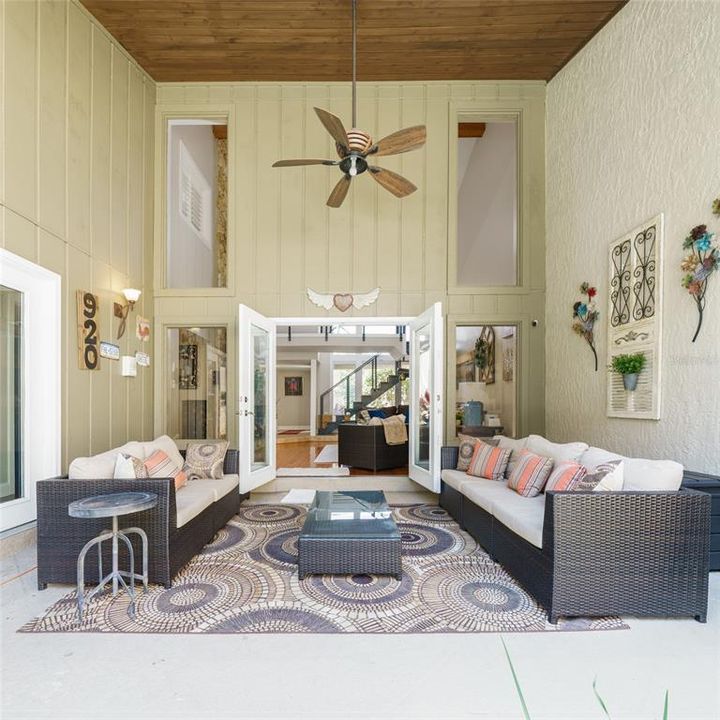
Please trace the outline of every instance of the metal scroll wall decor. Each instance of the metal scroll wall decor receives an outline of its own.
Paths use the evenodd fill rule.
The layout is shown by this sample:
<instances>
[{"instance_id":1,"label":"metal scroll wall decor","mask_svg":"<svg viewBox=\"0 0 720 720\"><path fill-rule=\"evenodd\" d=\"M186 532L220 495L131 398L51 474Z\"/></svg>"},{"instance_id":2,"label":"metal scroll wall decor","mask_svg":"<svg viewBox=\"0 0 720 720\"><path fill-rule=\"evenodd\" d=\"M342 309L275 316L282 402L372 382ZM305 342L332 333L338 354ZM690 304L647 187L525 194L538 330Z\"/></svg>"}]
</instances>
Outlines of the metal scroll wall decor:
<instances>
[{"instance_id":1,"label":"metal scroll wall decor","mask_svg":"<svg viewBox=\"0 0 720 720\"><path fill-rule=\"evenodd\" d=\"M635 391L629 392L624 388L622 376L617 373L608 373L607 398L607 416L612 417L647 419L660 419L660 393L662 305L662 253L663 217L661 213L610 244L609 251L608 336L607 362L609 367L615 355L644 353L646 360Z\"/></svg>"},{"instance_id":2,"label":"metal scroll wall decor","mask_svg":"<svg viewBox=\"0 0 720 720\"><path fill-rule=\"evenodd\" d=\"M475 363L478 369L478 381L488 384L493 384L495 381L495 334L493 326L482 326L475 345Z\"/></svg>"}]
</instances>

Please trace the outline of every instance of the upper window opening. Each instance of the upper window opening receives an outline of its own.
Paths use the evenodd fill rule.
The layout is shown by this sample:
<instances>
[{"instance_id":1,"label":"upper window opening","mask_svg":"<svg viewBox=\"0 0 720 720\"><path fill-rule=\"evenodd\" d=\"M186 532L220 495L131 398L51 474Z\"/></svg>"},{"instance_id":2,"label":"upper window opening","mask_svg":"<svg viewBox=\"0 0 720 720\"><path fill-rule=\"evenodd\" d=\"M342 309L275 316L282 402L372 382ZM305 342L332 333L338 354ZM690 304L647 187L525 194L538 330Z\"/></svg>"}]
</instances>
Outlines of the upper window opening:
<instances>
[{"instance_id":1,"label":"upper window opening","mask_svg":"<svg viewBox=\"0 0 720 720\"><path fill-rule=\"evenodd\" d=\"M169 121L168 129L167 276L167 287L174 288L227 287L227 125L224 121L183 119Z\"/></svg>"},{"instance_id":2,"label":"upper window opening","mask_svg":"<svg viewBox=\"0 0 720 720\"><path fill-rule=\"evenodd\" d=\"M513 121L479 123L462 122L458 124L457 169L457 229L456 284L463 287L512 286L517 285L517 229L518 225L517 178L517 123Z\"/></svg>"}]
</instances>

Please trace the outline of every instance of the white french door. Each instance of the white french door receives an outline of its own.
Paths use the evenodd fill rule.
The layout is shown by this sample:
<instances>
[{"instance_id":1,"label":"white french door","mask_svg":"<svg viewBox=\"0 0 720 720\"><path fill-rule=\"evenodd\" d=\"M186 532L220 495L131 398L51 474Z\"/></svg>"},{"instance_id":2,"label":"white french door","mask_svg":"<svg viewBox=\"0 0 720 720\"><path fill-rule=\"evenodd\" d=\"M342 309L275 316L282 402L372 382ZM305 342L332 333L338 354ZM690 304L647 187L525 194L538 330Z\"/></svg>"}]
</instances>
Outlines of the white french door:
<instances>
[{"instance_id":1,"label":"white french door","mask_svg":"<svg viewBox=\"0 0 720 720\"><path fill-rule=\"evenodd\" d=\"M60 341L61 276L0 248L0 531L15 527L36 519L35 481L59 475L61 462L60 385L61 350Z\"/></svg>"},{"instance_id":2,"label":"white french door","mask_svg":"<svg viewBox=\"0 0 720 720\"><path fill-rule=\"evenodd\" d=\"M440 492L440 457L443 429L444 385L443 380L444 352L443 321L441 303L436 303L409 323L410 361L409 477L435 493Z\"/></svg>"},{"instance_id":3,"label":"white french door","mask_svg":"<svg viewBox=\"0 0 720 720\"><path fill-rule=\"evenodd\" d=\"M241 303L239 310L238 364L239 370L238 433L240 493L245 493L274 479L276 470L276 452L275 448L276 430L275 372L276 366L276 325L274 320L267 318Z\"/></svg>"}]
</instances>

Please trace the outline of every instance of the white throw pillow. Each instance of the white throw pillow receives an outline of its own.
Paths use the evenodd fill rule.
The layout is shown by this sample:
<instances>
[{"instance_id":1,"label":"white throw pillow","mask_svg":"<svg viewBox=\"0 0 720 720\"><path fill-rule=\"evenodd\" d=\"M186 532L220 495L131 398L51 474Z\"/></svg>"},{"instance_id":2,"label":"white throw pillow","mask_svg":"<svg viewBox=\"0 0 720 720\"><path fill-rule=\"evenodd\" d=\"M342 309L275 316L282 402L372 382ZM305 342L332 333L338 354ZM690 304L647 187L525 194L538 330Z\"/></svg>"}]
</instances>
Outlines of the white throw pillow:
<instances>
[{"instance_id":1,"label":"white throw pillow","mask_svg":"<svg viewBox=\"0 0 720 720\"><path fill-rule=\"evenodd\" d=\"M614 492L622 490L624 482L624 460L614 460L601 465L596 468L594 472L586 475L573 485L572 491L586 492L590 491L597 492L601 492L605 491Z\"/></svg>"},{"instance_id":2,"label":"white throw pillow","mask_svg":"<svg viewBox=\"0 0 720 720\"><path fill-rule=\"evenodd\" d=\"M148 459L155 451L160 450L164 452L174 465L182 468L185 462L175 442L168 435L162 435L154 440L142 443L145 454L143 459Z\"/></svg>"},{"instance_id":3,"label":"white throw pillow","mask_svg":"<svg viewBox=\"0 0 720 720\"><path fill-rule=\"evenodd\" d=\"M113 475L114 479L136 479L136 475L132 458L131 456L118 453L117 456Z\"/></svg>"},{"instance_id":4,"label":"white throw pillow","mask_svg":"<svg viewBox=\"0 0 720 720\"><path fill-rule=\"evenodd\" d=\"M505 472L505 477L509 478L512 474L515 468L519 458L519 451L527 448L528 438L513 439L503 435L499 435L494 437L497 439L497 447L511 450L511 454Z\"/></svg>"},{"instance_id":5,"label":"white throw pillow","mask_svg":"<svg viewBox=\"0 0 720 720\"><path fill-rule=\"evenodd\" d=\"M145 457L142 445L134 440L122 446L94 456L76 458L71 462L68 473L69 479L112 479L114 475L115 464L118 453L130 455L144 461Z\"/></svg>"},{"instance_id":6,"label":"white throw pillow","mask_svg":"<svg viewBox=\"0 0 720 720\"><path fill-rule=\"evenodd\" d=\"M538 455L552 458L555 464L568 461L578 462L580 457L588 450L588 446L585 442L554 443L539 435L530 435L527 444L527 449Z\"/></svg>"},{"instance_id":7,"label":"white throw pillow","mask_svg":"<svg viewBox=\"0 0 720 720\"><path fill-rule=\"evenodd\" d=\"M596 447L589 447L582 455L579 460L580 464L587 468L588 472L592 472L600 465L616 460L624 460L625 458L621 455Z\"/></svg>"},{"instance_id":8,"label":"white throw pillow","mask_svg":"<svg viewBox=\"0 0 720 720\"><path fill-rule=\"evenodd\" d=\"M624 490L645 491L676 491L680 488L683 477L683 466L675 461L665 460L654 460L635 458L626 458L624 462Z\"/></svg>"}]
</instances>

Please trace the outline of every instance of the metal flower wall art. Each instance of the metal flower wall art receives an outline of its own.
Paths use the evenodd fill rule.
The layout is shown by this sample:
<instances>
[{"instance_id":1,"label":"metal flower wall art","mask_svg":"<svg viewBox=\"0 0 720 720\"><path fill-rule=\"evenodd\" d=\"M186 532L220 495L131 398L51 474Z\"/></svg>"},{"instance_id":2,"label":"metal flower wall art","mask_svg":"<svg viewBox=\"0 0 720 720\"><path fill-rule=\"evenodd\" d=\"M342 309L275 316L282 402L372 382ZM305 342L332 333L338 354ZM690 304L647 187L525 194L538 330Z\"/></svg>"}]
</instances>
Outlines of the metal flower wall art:
<instances>
[{"instance_id":1,"label":"metal flower wall art","mask_svg":"<svg viewBox=\"0 0 720 720\"><path fill-rule=\"evenodd\" d=\"M716 234L708 231L707 227L704 223L693 228L683 242L683 249L689 251L681 263L681 268L683 272L682 285L688 291L695 301L698 312L698 323L691 342L695 342L701 329L706 300L707 281L720 265L720 249L716 240ZM712 210L715 215L720 216L720 197L713 202Z\"/></svg>"},{"instance_id":2,"label":"metal flower wall art","mask_svg":"<svg viewBox=\"0 0 720 720\"><path fill-rule=\"evenodd\" d=\"M585 339L592 351L595 363L595 371L598 371L598 361L597 354L594 342L594 325L599 316L594 299L597 294L596 288L591 286L585 281L580 287L580 292L587 298L574 303L573 308L573 331Z\"/></svg>"}]
</instances>

